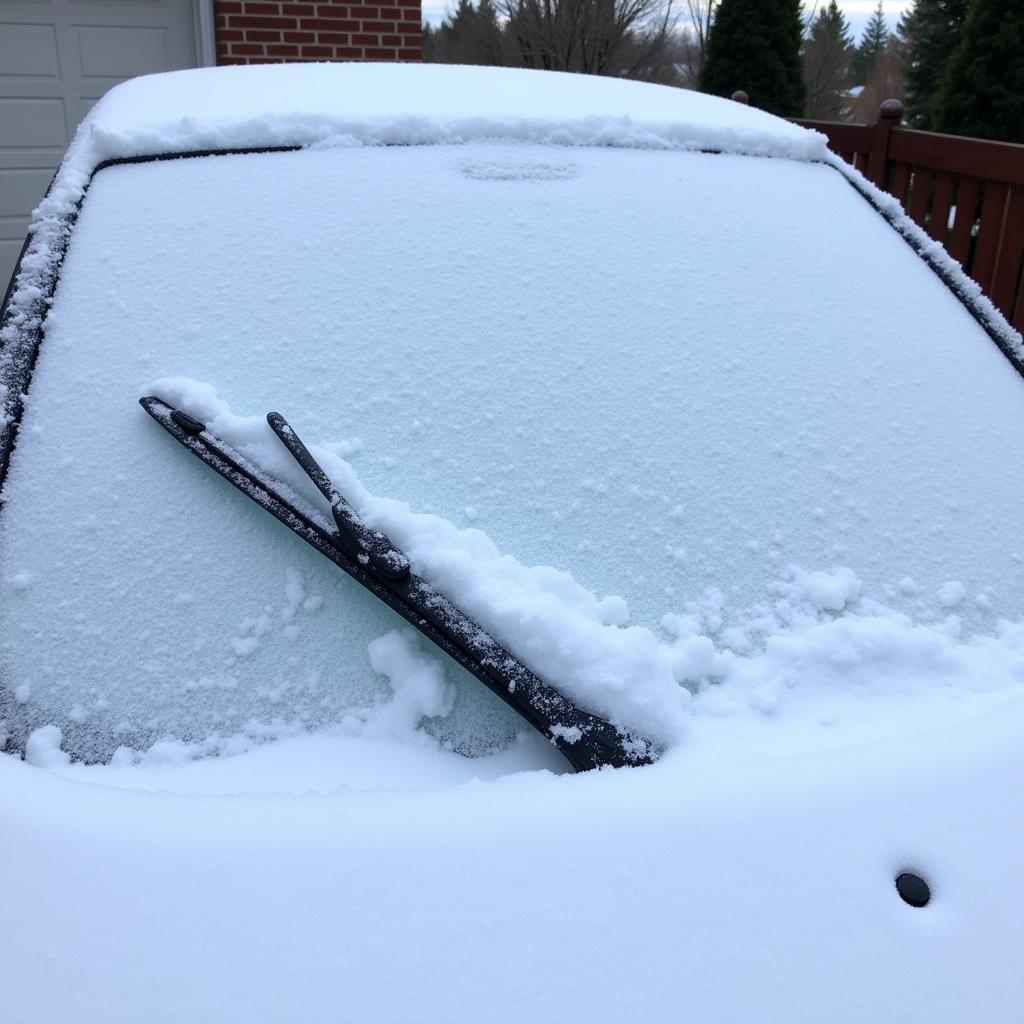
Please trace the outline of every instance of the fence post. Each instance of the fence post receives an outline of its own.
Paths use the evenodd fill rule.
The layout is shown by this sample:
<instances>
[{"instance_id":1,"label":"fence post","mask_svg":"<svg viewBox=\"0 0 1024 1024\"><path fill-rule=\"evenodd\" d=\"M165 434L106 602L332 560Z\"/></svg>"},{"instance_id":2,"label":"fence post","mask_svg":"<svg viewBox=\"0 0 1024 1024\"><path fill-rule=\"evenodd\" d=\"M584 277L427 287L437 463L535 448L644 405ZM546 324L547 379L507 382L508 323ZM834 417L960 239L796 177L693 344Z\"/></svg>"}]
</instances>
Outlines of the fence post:
<instances>
[{"instance_id":1,"label":"fence post","mask_svg":"<svg viewBox=\"0 0 1024 1024\"><path fill-rule=\"evenodd\" d=\"M881 189L885 189L887 176L890 139L892 129L901 123L904 111L903 102L893 99L888 99L881 104L870 151L866 176Z\"/></svg>"},{"instance_id":2,"label":"fence post","mask_svg":"<svg viewBox=\"0 0 1024 1024\"><path fill-rule=\"evenodd\" d=\"M749 105L749 98L747 93L742 90L737 90L732 94L731 99L734 101L745 105Z\"/></svg>"}]
</instances>

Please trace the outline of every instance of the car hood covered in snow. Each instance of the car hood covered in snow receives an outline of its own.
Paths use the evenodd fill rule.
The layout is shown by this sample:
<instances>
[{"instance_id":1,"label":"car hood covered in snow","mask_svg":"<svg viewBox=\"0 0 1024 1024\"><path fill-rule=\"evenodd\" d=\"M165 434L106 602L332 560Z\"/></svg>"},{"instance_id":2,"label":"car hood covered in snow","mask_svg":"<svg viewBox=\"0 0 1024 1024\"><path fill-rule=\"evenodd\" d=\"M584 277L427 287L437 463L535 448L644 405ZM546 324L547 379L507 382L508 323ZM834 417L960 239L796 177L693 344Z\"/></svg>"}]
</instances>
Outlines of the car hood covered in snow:
<instances>
[{"instance_id":1,"label":"car hood covered in snow","mask_svg":"<svg viewBox=\"0 0 1024 1024\"><path fill-rule=\"evenodd\" d=\"M37 217L3 328L4 430L19 429L0 516L0 719L12 756L0 757L0 815L8 924L0 944L0 1016L13 1021L263 1020L442 1021L595 1020L1009 1021L1024 994L1012 958L1024 939L1017 866L1024 858L1024 830L1014 809L1024 778L1024 548L1016 533L1024 443L1020 340L941 252L929 249L974 315L865 200L866 193L920 250L928 244L885 198L827 156L822 137L729 101L637 83L498 69L338 65L201 70L137 79L111 91L84 122ZM140 393L160 395L301 491L262 414L285 411L362 517L394 538L422 574L579 705L654 740L665 752L654 766L568 775L560 758L478 685L168 442L134 404ZM893 881L907 871L930 883L927 907L904 904ZM294 151L125 164L125 158L283 147Z\"/></svg>"}]
</instances>

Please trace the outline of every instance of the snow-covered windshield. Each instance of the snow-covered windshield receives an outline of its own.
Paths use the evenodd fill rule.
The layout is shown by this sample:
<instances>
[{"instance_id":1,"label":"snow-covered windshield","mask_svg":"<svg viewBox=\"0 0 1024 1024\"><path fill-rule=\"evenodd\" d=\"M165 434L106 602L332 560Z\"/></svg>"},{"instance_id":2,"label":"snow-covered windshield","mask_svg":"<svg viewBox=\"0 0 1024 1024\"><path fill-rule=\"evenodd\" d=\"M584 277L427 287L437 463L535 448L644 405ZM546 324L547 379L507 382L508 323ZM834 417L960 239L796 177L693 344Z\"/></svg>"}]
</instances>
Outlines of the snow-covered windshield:
<instances>
[{"instance_id":1,"label":"snow-covered windshield","mask_svg":"<svg viewBox=\"0 0 1024 1024\"><path fill-rule=\"evenodd\" d=\"M67 750L93 760L167 739L212 751L307 729L419 737L472 754L507 744L523 724L477 683L400 631L394 615L173 444L135 404L140 393L156 393L209 422L254 457L275 458L263 414L284 412L362 513L386 529L415 564L538 672L592 710L671 745L696 709L773 711L807 688L845 693L1003 680L1015 655L1024 596L1018 467L1024 462L1024 382L942 283L832 167L728 155L480 143L462 146L324 149L113 166L96 175L74 231L12 463L0 537L0 669L5 727L18 747L41 726L59 727Z\"/></svg>"}]
</instances>

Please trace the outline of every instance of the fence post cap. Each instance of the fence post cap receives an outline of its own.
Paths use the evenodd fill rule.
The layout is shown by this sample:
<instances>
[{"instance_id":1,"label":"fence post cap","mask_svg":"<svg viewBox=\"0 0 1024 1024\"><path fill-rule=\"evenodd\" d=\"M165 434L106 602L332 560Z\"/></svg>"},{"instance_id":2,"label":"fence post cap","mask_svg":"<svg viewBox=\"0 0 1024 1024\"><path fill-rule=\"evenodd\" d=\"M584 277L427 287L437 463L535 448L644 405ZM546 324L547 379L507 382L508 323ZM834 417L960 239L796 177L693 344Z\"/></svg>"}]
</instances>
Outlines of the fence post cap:
<instances>
[{"instance_id":1,"label":"fence post cap","mask_svg":"<svg viewBox=\"0 0 1024 1024\"><path fill-rule=\"evenodd\" d=\"M892 120L898 122L902 120L904 112L904 105L900 100L894 99L886 99L881 105L879 111L879 120Z\"/></svg>"},{"instance_id":2,"label":"fence post cap","mask_svg":"<svg viewBox=\"0 0 1024 1024\"><path fill-rule=\"evenodd\" d=\"M749 98L747 93L743 90L737 90L732 94L731 99L734 101L745 105L749 105Z\"/></svg>"}]
</instances>

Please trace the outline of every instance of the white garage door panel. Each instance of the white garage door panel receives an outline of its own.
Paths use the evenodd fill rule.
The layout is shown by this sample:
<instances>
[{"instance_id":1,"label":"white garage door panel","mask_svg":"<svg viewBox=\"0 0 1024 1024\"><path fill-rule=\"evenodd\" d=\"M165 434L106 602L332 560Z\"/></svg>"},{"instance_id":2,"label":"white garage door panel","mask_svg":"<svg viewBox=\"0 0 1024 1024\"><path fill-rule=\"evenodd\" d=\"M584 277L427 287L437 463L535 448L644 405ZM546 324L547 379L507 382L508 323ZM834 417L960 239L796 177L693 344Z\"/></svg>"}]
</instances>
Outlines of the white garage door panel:
<instances>
[{"instance_id":1,"label":"white garage door panel","mask_svg":"<svg viewBox=\"0 0 1024 1024\"><path fill-rule=\"evenodd\" d=\"M0 297L14 268L32 208L39 202L80 120L107 89L132 76L196 66L199 62L196 49L195 0L0 0Z\"/></svg>"},{"instance_id":2,"label":"white garage door panel","mask_svg":"<svg viewBox=\"0 0 1024 1024\"><path fill-rule=\"evenodd\" d=\"M68 139L65 105L63 98L35 98L4 96L0 95L0 138L6 143L16 141L18 145L4 145L13 153L43 147L54 147L61 150L66 146Z\"/></svg>"},{"instance_id":3,"label":"white garage door panel","mask_svg":"<svg viewBox=\"0 0 1024 1024\"><path fill-rule=\"evenodd\" d=\"M45 192L52 176L52 170L45 168L12 170L4 177L5 192L9 192L9 197L14 204L31 209ZM23 226L27 227L27 217Z\"/></svg>"},{"instance_id":4,"label":"white garage door panel","mask_svg":"<svg viewBox=\"0 0 1024 1024\"><path fill-rule=\"evenodd\" d=\"M169 65L166 29L160 28L140 28L120 26L77 26L80 59L83 78L114 77L126 78L147 73L156 68L166 69Z\"/></svg>"},{"instance_id":5,"label":"white garage door panel","mask_svg":"<svg viewBox=\"0 0 1024 1024\"><path fill-rule=\"evenodd\" d=\"M0 73L5 77L10 76L57 79L60 75L56 27L52 24L15 25L4 25L0 34Z\"/></svg>"}]
</instances>

